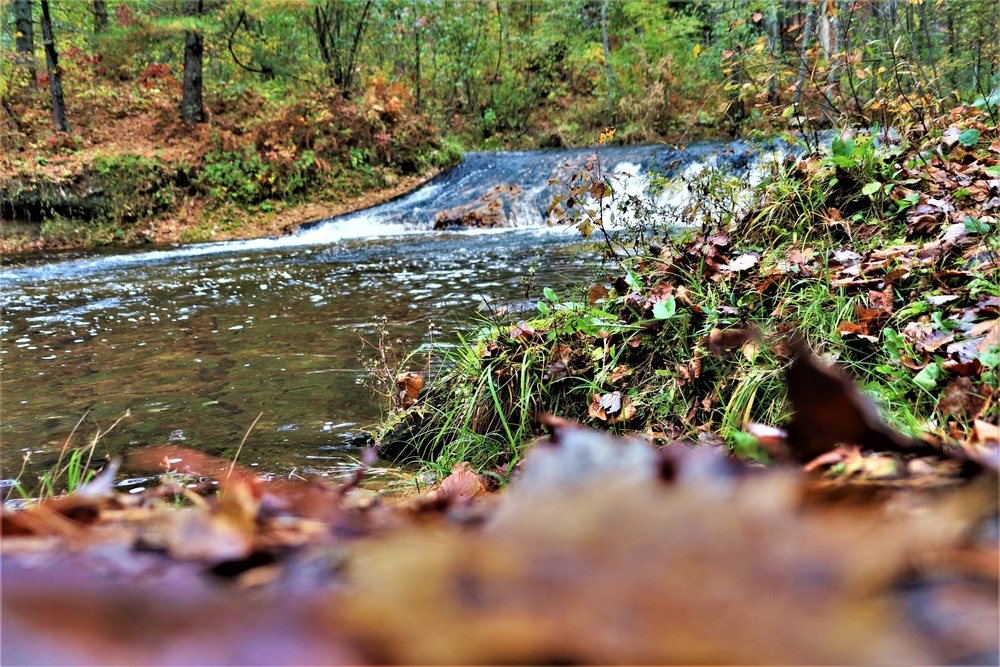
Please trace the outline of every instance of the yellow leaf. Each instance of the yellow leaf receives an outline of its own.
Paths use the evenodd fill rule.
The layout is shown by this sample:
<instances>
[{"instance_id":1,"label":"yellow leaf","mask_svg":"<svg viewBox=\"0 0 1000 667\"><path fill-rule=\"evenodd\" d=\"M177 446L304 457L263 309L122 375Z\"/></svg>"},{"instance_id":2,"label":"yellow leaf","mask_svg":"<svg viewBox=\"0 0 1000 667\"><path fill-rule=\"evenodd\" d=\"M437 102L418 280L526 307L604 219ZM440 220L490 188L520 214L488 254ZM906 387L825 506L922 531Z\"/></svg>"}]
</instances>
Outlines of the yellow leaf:
<instances>
[{"instance_id":1,"label":"yellow leaf","mask_svg":"<svg viewBox=\"0 0 1000 667\"><path fill-rule=\"evenodd\" d=\"M696 58L700 55L701 51L701 46L696 44L693 48L692 53L693 57Z\"/></svg>"}]
</instances>

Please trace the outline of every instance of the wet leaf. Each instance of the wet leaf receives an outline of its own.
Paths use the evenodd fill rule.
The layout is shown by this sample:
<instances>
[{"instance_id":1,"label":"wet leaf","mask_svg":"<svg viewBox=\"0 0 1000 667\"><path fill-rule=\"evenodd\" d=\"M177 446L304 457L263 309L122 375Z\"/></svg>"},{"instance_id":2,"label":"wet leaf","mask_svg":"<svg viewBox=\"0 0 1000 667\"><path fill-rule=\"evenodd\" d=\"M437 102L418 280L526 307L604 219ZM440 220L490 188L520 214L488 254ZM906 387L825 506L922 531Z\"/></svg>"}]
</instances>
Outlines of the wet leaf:
<instances>
[{"instance_id":1,"label":"wet leaf","mask_svg":"<svg viewBox=\"0 0 1000 667\"><path fill-rule=\"evenodd\" d=\"M471 503L474 497L484 491L479 477L471 468L468 463L463 462L455 465L451 473L442 483L440 490L441 494L447 499L448 503L454 506L462 506Z\"/></svg>"}]
</instances>

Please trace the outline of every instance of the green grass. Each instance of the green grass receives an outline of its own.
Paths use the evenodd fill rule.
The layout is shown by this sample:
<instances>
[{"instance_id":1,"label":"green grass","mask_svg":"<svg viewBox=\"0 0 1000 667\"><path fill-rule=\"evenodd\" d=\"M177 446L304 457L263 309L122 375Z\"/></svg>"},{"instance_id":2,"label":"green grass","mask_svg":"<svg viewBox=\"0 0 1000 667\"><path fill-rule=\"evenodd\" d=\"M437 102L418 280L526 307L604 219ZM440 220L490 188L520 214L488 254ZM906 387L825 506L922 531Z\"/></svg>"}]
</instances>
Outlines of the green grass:
<instances>
[{"instance_id":1,"label":"green grass","mask_svg":"<svg viewBox=\"0 0 1000 667\"><path fill-rule=\"evenodd\" d=\"M30 458L30 452L24 456L24 464L14 483L14 490L26 501L39 501L74 493L93 479L95 472L91 467L94 453L101 438L117 426L124 419L131 415L128 411L105 430L98 429L88 444L78 447L71 446L75 434L89 413L85 413L74 426L62 447L56 463L38 477L36 484L27 487L20 482Z\"/></svg>"},{"instance_id":2,"label":"green grass","mask_svg":"<svg viewBox=\"0 0 1000 667\"><path fill-rule=\"evenodd\" d=\"M789 333L801 335L822 358L838 364L881 404L890 423L914 436L929 431L949 442L939 401L948 378L937 357L922 374L903 363L918 356L899 335L911 321L932 322L937 329L951 327L948 306L933 307L925 296L943 290L961 296L954 304L970 308L978 297L1000 295L995 271L969 269L960 255L944 255L932 263L915 262L890 281L897 306L869 340L841 336L841 323L858 321L857 309L871 308L867 286L835 286L834 251L846 249L861 255L907 242L905 212L916 198L890 199L900 163L916 150L901 146L881 148L864 136L836 142L830 151L803 163L778 162L748 197L730 173L701 173L689 187L695 198L686 209L701 226L677 231L677 217L645 210L643 219L616 239L620 247L605 254L621 258L616 269L622 277L606 298L588 304L584 285L575 297L561 298L546 288L537 315L520 322L494 317L450 352L445 371L430 383L417 406L392 414L378 436L413 443L424 465L446 474L456 462L467 461L479 470L494 471L518 461L528 443L541 432L536 415L550 413L616 432L645 432L659 442L680 438L697 439L707 432L721 436L738 455L765 460L767 455L742 430L747 421L782 426L790 416L783 372L789 360L781 345ZM637 409L634 419L611 424L588 414L592 396L618 392ZM758 252L758 264L740 273L718 271L707 248L719 234L727 234L729 261L747 252ZM763 336L754 347L714 350L709 342L712 331L753 325ZM985 370L972 389L995 381L999 354L984 354ZM1000 241L984 236L980 248L996 257ZM635 296L651 297L660 289L657 307L636 305ZM792 253L815 253L808 262L789 262ZM959 269L973 278L951 277ZM918 188L912 177L901 184ZM587 183L601 175L584 174ZM674 290L665 301L661 290Z\"/></svg>"}]
</instances>

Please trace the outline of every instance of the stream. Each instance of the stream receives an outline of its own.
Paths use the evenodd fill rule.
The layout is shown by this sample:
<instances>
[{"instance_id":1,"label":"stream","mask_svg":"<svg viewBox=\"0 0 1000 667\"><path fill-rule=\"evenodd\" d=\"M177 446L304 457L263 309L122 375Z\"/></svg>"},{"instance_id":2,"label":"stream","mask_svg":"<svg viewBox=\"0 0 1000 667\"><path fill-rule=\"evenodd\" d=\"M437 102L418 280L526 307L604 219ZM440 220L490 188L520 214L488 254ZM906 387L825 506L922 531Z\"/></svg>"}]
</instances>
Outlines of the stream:
<instances>
[{"instance_id":1,"label":"stream","mask_svg":"<svg viewBox=\"0 0 1000 667\"><path fill-rule=\"evenodd\" d=\"M593 277L601 255L584 245L575 229L545 224L553 191L548 179L568 177L593 153L592 149L468 155L461 164L405 196L384 205L306 226L290 237L123 251L53 254L43 257L5 257L2 273L3 318L0 327L0 410L0 477L14 478L24 464L26 479L51 467L77 422L86 415L73 438L73 445L89 444L98 428L106 429L129 410L131 414L98 441L94 463L138 447L176 443L231 460L257 414L263 413L239 454L239 461L267 473L337 475L358 455L359 434L378 420L382 405L363 384L362 337L374 343L381 318L397 350L453 343L458 331L468 330L492 308L533 309L543 286L561 293ZM748 145L703 145L682 150L661 146L601 148L603 167L627 175L619 183L628 192L642 193L654 168L674 176L708 161L728 160L738 171L752 168L754 152ZM507 206L508 229L432 231L437 212L475 202L492 187L514 184L523 192Z\"/></svg>"}]
</instances>

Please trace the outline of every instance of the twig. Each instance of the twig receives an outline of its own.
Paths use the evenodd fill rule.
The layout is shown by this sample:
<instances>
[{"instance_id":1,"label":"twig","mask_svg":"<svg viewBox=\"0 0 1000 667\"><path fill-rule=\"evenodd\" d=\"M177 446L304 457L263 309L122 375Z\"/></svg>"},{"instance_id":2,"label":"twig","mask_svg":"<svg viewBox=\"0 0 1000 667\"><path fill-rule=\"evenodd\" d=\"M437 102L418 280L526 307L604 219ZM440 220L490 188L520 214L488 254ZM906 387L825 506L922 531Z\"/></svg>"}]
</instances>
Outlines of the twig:
<instances>
[{"instance_id":1,"label":"twig","mask_svg":"<svg viewBox=\"0 0 1000 667\"><path fill-rule=\"evenodd\" d=\"M106 430L102 433L99 428L95 435L90 447L90 450L87 461L83 469L88 470L94 451L95 451L98 440L112 430L125 418L131 416L130 409L127 409L125 413L120 417Z\"/></svg>"},{"instance_id":2,"label":"twig","mask_svg":"<svg viewBox=\"0 0 1000 667\"><path fill-rule=\"evenodd\" d=\"M65 452L71 441L73 436L80 425L89 413L91 410L87 410L81 417L71 431L64 444L61 449L60 454L55 467L58 470Z\"/></svg>"},{"instance_id":3,"label":"twig","mask_svg":"<svg viewBox=\"0 0 1000 667\"><path fill-rule=\"evenodd\" d=\"M248 438L250 433L263 415L265 412L261 412L249 427L242 440L239 446L225 478L225 482L228 483L236 464L238 458L245 443Z\"/></svg>"}]
</instances>

